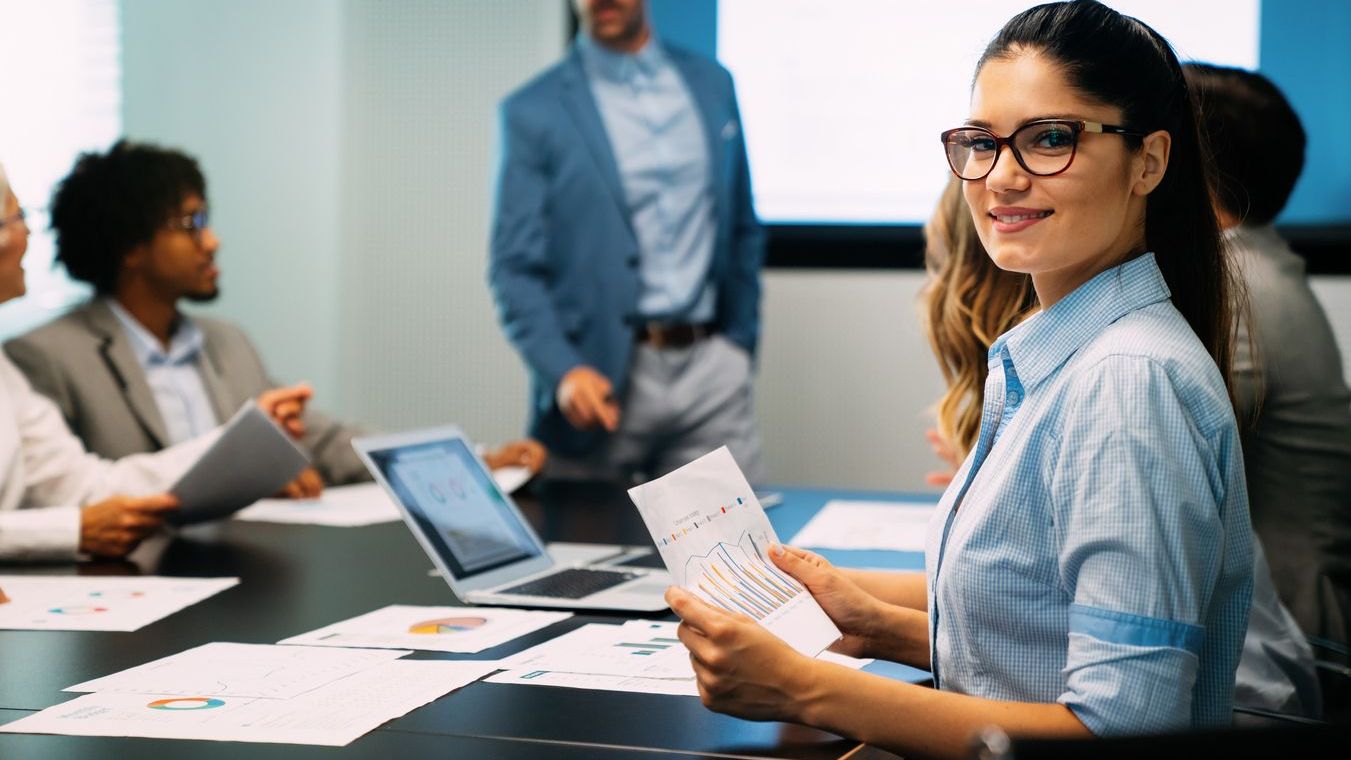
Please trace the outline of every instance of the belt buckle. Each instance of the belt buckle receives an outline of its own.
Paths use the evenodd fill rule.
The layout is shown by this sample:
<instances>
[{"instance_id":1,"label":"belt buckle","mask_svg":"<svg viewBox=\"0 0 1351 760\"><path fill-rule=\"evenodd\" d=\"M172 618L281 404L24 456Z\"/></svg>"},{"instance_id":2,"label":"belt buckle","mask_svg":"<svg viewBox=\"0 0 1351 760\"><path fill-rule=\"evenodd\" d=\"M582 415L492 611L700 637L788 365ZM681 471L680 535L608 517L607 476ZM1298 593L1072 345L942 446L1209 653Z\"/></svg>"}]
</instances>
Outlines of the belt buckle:
<instances>
[{"instance_id":1,"label":"belt buckle","mask_svg":"<svg viewBox=\"0 0 1351 760\"><path fill-rule=\"evenodd\" d=\"M661 323L653 321L645 323L645 330L648 342L656 349L661 349L665 347L667 343L666 338L666 333Z\"/></svg>"}]
</instances>

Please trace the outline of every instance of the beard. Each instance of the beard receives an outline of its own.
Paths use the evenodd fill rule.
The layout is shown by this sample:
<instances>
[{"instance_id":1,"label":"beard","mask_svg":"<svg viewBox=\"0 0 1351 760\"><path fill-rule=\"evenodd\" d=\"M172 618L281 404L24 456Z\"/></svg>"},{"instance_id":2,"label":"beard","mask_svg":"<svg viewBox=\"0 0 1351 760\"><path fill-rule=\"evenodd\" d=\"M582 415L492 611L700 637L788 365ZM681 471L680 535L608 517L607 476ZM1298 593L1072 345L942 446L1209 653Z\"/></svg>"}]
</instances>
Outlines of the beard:
<instances>
[{"instance_id":1,"label":"beard","mask_svg":"<svg viewBox=\"0 0 1351 760\"><path fill-rule=\"evenodd\" d=\"M203 304L215 301L220 296L220 290L219 286L213 286L208 290L196 291L188 293L183 296L188 302Z\"/></svg>"}]
</instances>

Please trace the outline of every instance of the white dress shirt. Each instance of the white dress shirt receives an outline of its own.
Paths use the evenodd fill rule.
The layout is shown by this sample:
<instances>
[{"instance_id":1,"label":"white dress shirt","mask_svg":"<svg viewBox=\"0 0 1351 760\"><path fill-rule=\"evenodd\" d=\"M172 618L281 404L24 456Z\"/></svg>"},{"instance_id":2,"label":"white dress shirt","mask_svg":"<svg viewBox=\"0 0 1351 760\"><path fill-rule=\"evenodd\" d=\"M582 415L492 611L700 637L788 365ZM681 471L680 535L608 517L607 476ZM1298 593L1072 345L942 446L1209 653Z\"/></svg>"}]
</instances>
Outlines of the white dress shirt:
<instances>
[{"instance_id":1,"label":"white dress shirt","mask_svg":"<svg viewBox=\"0 0 1351 760\"><path fill-rule=\"evenodd\" d=\"M71 433L54 402L34 390L8 357L0 353L0 490L0 561L67 560L76 558L79 543L81 507L117 495L140 496L164 492L204 453L219 434L215 431L154 454L139 454L110 462L87 452L79 440Z\"/></svg>"}]
</instances>

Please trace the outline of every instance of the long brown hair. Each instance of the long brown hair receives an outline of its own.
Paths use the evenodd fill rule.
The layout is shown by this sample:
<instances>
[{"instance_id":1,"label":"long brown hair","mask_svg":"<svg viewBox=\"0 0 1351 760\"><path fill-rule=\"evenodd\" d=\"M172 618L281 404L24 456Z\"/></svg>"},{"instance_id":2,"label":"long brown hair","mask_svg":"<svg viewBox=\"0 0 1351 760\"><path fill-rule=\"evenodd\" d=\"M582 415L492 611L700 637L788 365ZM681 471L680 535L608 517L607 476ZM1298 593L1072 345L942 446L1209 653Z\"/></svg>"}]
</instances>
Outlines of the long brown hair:
<instances>
[{"instance_id":1,"label":"long brown hair","mask_svg":"<svg viewBox=\"0 0 1351 760\"><path fill-rule=\"evenodd\" d=\"M987 351L993 341L1037 309L1037 302L1030 275L1000 270L987 254L980 241L958 179L951 177L926 232L926 267L931 277L921 296L920 316L948 388L936 405L938 433L955 448L961 458L973 447L979 433L984 385L987 375Z\"/></svg>"},{"instance_id":2,"label":"long brown hair","mask_svg":"<svg viewBox=\"0 0 1351 760\"><path fill-rule=\"evenodd\" d=\"M1085 96L1100 103L1121 108L1124 124L1137 131L1166 130L1173 142L1166 173L1147 200L1145 224L1146 251L1152 251L1171 293L1171 300L1217 364L1232 397L1230 378L1235 339L1235 311L1242 298L1229 266L1211 200L1212 162L1199 120L1195 98L1176 55L1169 43L1149 26L1093 0L1074 0L1041 5L1020 13L1004 25L985 50L977 65L977 74L988 61L1012 57L1023 51L1038 51L1058 63L1073 88ZM1141 139L1125 136L1128 145L1138 150Z\"/></svg>"}]
</instances>

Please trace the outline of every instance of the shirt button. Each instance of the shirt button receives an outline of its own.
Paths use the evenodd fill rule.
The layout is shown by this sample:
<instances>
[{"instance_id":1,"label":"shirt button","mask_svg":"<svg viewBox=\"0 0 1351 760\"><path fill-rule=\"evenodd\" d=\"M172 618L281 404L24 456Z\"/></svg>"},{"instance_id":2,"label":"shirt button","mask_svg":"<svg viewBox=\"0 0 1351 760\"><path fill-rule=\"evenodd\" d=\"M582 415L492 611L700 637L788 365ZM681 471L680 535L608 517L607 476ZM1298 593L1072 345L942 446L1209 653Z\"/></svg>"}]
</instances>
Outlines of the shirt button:
<instances>
[{"instance_id":1,"label":"shirt button","mask_svg":"<svg viewBox=\"0 0 1351 760\"><path fill-rule=\"evenodd\" d=\"M1021 403L1022 399L1022 394L1017 391L1010 391L1007 395L1007 403L1012 406L1015 406Z\"/></svg>"},{"instance_id":2,"label":"shirt button","mask_svg":"<svg viewBox=\"0 0 1351 760\"><path fill-rule=\"evenodd\" d=\"M640 258L636 255L631 255L626 260L627 265L631 268L637 268L640 263Z\"/></svg>"}]
</instances>

